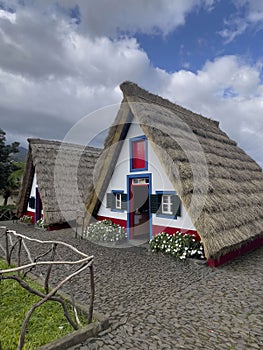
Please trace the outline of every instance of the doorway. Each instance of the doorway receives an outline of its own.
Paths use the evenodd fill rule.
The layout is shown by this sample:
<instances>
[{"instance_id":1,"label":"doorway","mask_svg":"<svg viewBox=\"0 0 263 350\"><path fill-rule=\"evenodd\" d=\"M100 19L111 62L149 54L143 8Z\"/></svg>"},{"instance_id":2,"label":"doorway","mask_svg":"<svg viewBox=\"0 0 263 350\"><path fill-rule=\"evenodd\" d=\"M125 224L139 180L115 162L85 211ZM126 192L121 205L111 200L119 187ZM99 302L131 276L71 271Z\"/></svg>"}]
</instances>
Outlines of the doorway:
<instances>
[{"instance_id":1,"label":"doorway","mask_svg":"<svg viewBox=\"0 0 263 350\"><path fill-rule=\"evenodd\" d=\"M136 177L132 176L128 179L129 181L129 202L128 219L129 237L130 239L145 240L149 240L151 236L151 224L150 201L150 187L151 185L149 176L145 177Z\"/></svg>"},{"instance_id":2,"label":"doorway","mask_svg":"<svg viewBox=\"0 0 263 350\"><path fill-rule=\"evenodd\" d=\"M36 200L35 217L35 224L40 218L41 220L42 214L42 209L43 209L42 205L42 201L40 197L40 194L37 187L36 190Z\"/></svg>"}]
</instances>

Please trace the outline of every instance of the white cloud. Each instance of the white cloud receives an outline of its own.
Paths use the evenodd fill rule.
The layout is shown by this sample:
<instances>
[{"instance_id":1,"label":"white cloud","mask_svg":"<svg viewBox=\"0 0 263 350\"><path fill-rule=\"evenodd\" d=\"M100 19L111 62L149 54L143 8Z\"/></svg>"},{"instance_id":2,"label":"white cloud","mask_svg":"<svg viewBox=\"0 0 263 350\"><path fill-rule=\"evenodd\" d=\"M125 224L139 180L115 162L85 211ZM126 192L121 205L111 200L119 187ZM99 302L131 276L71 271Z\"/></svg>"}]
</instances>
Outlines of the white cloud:
<instances>
[{"instance_id":1,"label":"white cloud","mask_svg":"<svg viewBox=\"0 0 263 350\"><path fill-rule=\"evenodd\" d=\"M224 24L225 28L217 33L220 35L221 35L221 37L225 39L225 44L227 44L233 41L235 38L244 33L247 28L248 28L249 24L245 18L234 18L236 19L225 20L225 22Z\"/></svg>"},{"instance_id":2,"label":"white cloud","mask_svg":"<svg viewBox=\"0 0 263 350\"><path fill-rule=\"evenodd\" d=\"M120 102L122 93L116 88L123 80L133 80L141 83L148 78L149 84L154 85L165 72L152 68L146 52L142 51L135 38L124 38L112 40L106 37L91 38L75 31L62 19L58 20L48 17L43 18L39 13L22 9L16 13L16 20L12 22L5 18L0 18L0 47L1 51L0 60L0 105L1 127L8 129L9 134L16 135L20 141L22 134L24 138L31 136L61 139L72 125L83 116L105 105Z\"/></svg>"},{"instance_id":3,"label":"white cloud","mask_svg":"<svg viewBox=\"0 0 263 350\"><path fill-rule=\"evenodd\" d=\"M247 29L252 27L257 29L259 25L262 30L263 20L263 2L258 0L233 0L234 5L235 4L237 11L235 15L231 15L229 19L225 19L224 25L224 29L218 32L225 40L226 45L227 44L233 41L237 37L243 34Z\"/></svg>"},{"instance_id":4,"label":"white cloud","mask_svg":"<svg viewBox=\"0 0 263 350\"><path fill-rule=\"evenodd\" d=\"M222 129L253 157L263 165L262 143L263 135L263 86L260 80L261 65L251 66L241 61L235 56L225 56L219 58L214 61L208 61L201 70L195 73L183 70L177 72L171 75L167 81L167 85L161 93L168 98L203 115L220 121L220 125Z\"/></svg>"},{"instance_id":5,"label":"white cloud","mask_svg":"<svg viewBox=\"0 0 263 350\"><path fill-rule=\"evenodd\" d=\"M263 21L263 2L258 0L237 0L236 4L240 6L245 6L247 9L247 18L249 22L253 23L261 21Z\"/></svg>"},{"instance_id":6,"label":"white cloud","mask_svg":"<svg viewBox=\"0 0 263 350\"><path fill-rule=\"evenodd\" d=\"M126 37L111 39L103 34L109 29L115 34L118 27L124 30L152 32L157 28L164 34L185 20L185 16L190 9L201 4L212 7L214 1L160 1L155 8L152 1L143 1L149 6L148 12L137 7L135 1L126 2L130 11L128 17L120 17L123 2L117 2L121 5L117 14L106 6L108 18L99 15L99 6L108 5L103 1L94 2L93 13L84 12L91 3L83 1L77 1L81 9L82 19L86 16L92 16L96 19L101 18L101 27L91 23L80 31L66 21L66 15L57 15L43 16L43 1L35 1L35 8L18 8L14 20L0 15L0 104L1 126L11 136L20 141L28 137L37 137L62 139L70 127L85 115L99 108L119 102L122 97L117 85L126 80L131 80L151 91L172 100L208 117L220 120L222 129L226 132L263 165L263 157L261 144L263 137L263 87L260 81L261 65L252 66L234 56L224 56L208 62L196 73L187 70L183 70L170 74L161 69L153 67L145 51L141 49L135 38ZM92 123L87 131L87 137L92 134L94 129ZM94 123L108 123L110 119L106 118L102 120L95 120ZM152 18L144 22L150 12ZM65 0L64 5L71 3ZM161 17L157 21L157 13ZM171 6L166 9L165 4Z\"/></svg>"},{"instance_id":7,"label":"white cloud","mask_svg":"<svg viewBox=\"0 0 263 350\"><path fill-rule=\"evenodd\" d=\"M0 18L5 19L6 19L11 22L14 23L16 18L16 14L14 13L13 13L0 9Z\"/></svg>"},{"instance_id":8,"label":"white cloud","mask_svg":"<svg viewBox=\"0 0 263 350\"><path fill-rule=\"evenodd\" d=\"M158 32L166 35L180 25L185 24L185 18L193 9L203 7L209 12L213 7L215 0L121 0L100 0L96 1L90 0L58 0L55 2L52 0L25 0L22 2L30 7L32 11L44 13L56 17L76 17L80 22L78 26L82 32L92 37L103 36L109 36L114 37L121 32L128 32L131 34L138 32L149 34ZM21 3L17 0L10 0L8 5L16 9L21 7Z\"/></svg>"}]
</instances>

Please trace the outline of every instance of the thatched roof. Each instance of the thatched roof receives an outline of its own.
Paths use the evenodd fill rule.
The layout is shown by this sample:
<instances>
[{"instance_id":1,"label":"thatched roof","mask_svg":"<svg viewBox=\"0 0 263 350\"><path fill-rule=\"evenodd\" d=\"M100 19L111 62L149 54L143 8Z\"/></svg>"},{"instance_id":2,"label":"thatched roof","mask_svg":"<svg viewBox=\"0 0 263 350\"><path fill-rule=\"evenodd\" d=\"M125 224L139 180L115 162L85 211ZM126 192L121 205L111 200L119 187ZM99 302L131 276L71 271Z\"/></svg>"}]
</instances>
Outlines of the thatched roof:
<instances>
[{"instance_id":1,"label":"thatched roof","mask_svg":"<svg viewBox=\"0 0 263 350\"><path fill-rule=\"evenodd\" d=\"M263 236L263 174L260 166L231 140L219 127L219 123L188 110L158 96L151 94L132 83L126 82L121 85L124 98L115 121L109 131L103 154L96 166L97 177L96 190L89 195L87 203L88 210L92 215L96 215L113 171L121 148L121 142L126 136L130 123L133 119L139 124L157 155L168 177L182 201L204 244L206 258L215 258L237 249L242 245Z\"/></svg>"},{"instance_id":2,"label":"thatched roof","mask_svg":"<svg viewBox=\"0 0 263 350\"><path fill-rule=\"evenodd\" d=\"M45 222L49 225L62 223L76 219L76 211L85 209L85 200L93 181L93 172L95 164L100 154L101 150L96 148L40 139L29 139L29 149L26 162L25 171L18 199L18 214L20 215L27 210L27 206L34 175L36 171L38 188L42 202Z\"/></svg>"}]
</instances>

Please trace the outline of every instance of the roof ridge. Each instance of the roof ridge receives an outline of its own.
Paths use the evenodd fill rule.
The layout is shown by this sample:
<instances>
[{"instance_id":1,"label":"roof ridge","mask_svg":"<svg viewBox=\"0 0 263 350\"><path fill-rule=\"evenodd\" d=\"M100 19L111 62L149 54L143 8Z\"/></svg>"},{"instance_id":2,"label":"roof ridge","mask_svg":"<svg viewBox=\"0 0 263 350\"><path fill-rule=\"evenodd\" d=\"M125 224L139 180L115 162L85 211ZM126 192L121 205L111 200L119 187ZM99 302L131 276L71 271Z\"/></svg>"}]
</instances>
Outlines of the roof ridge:
<instances>
[{"instance_id":1,"label":"roof ridge","mask_svg":"<svg viewBox=\"0 0 263 350\"><path fill-rule=\"evenodd\" d=\"M166 108L171 109L180 108L185 113L189 113L189 112L193 115L203 119L208 122L218 127L219 125L219 121L214 120L210 118L204 116L199 113L194 112L189 109L160 96L156 94L154 94L142 88L135 83L128 81L124 81L120 86L120 88L123 93L124 97L131 96L139 97L145 100L156 104Z\"/></svg>"},{"instance_id":2,"label":"roof ridge","mask_svg":"<svg viewBox=\"0 0 263 350\"><path fill-rule=\"evenodd\" d=\"M55 140L50 140L38 138L28 138L29 145L36 144L34 145L41 144L56 146L54 145L59 146L63 145L64 146L73 148L78 149L91 149L96 150L101 152L102 150L102 148L100 148L88 145L76 144L68 142L61 141Z\"/></svg>"}]
</instances>

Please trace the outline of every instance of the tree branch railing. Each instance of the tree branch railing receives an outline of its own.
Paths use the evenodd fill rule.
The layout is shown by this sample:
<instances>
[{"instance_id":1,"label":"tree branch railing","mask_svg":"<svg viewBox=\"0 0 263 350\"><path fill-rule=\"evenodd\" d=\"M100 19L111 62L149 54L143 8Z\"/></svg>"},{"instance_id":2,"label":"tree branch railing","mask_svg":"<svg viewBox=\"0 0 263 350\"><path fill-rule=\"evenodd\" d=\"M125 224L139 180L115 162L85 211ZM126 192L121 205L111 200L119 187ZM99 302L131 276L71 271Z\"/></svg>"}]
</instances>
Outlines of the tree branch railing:
<instances>
[{"instance_id":1,"label":"tree branch railing","mask_svg":"<svg viewBox=\"0 0 263 350\"><path fill-rule=\"evenodd\" d=\"M12 230L8 230L4 227L0 227L0 242L0 247L4 253L7 264L11 266L11 261L15 260L17 266L0 270L0 282L3 280L15 280L19 285L30 293L36 295L42 299L34 304L28 312L24 320L21 330L19 339L18 350L22 350L24 345L25 339L26 329L31 316L36 309L48 301L53 301L61 304L65 317L69 323L75 330L79 328L79 320L75 303L75 300L72 294L72 301L68 300L74 312L75 320L73 320L69 313L68 308L63 298L56 294L66 283L71 281L74 277L78 276L84 271L89 269L90 279L90 299L87 318L87 324L92 322L95 291L94 275L93 262L94 258L80 251L76 248L64 242L50 240L46 241L28 237ZM28 273L33 271L38 267L46 268L43 285L44 285L45 294L30 285L24 280ZM62 265L66 267L68 275L58 282L56 286L51 288L50 281L53 267ZM80 257L76 260L54 260L61 255L56 252L60 246L65 248ZM48 248L48 250L40 253L34 258L29 246L31 244L38 244L43 249ZM70 267L76 270L69 272ZM50 260L39 260L43 258ZM4 247L1 243L4 242Z\"/></svg>"},{"instance_id":2,"label":"tree branch railing","mask_svg":"<svg viewBox=\"0 0 263 350\"><path fill-rule=\"evenodd\" d=\"M5 209L1 214L0 212L0 221L5 220L9 220L13 219L14 215L13 211L9 208Z\"/></svg>"}]
</instances>

